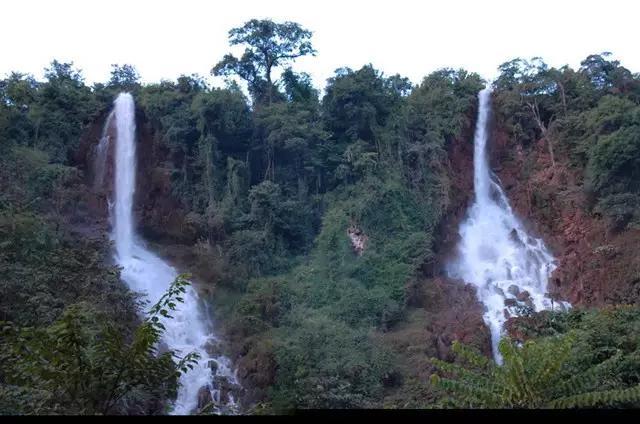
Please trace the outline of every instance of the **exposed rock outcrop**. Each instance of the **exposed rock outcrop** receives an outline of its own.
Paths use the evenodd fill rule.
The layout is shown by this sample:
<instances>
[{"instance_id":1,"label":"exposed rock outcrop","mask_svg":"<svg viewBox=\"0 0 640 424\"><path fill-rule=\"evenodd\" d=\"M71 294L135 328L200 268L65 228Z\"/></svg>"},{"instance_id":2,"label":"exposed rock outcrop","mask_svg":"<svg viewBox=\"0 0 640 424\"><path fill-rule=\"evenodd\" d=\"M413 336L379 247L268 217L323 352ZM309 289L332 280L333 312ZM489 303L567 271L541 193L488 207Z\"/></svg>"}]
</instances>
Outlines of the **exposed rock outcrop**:
<instances>
[{"instance_id":1,"label":"exposed rock outcrop","mask_svg":"<svg viewBox=\"0 0 640 424\"><path fill-rule=\"evenodd\" d=\"M422 293L424 307L428 312L429 318L426 329L426 336L427 346L431 346L434 356L446 360L453 360L451 345L456 340L464 344L476 347L489 357L491 353L490 336L489 330L483 319L484 308L477 299L475 287L461 281L440 277L421 283L425 285L418 293Z\"/></svg>"},{"instance_id":2,"label":"exposed rock outcrop","mask_svg":"<svg viewBox=\"0 0 640 424\"><path fill-rule=\"evenodd\" d=\"M363 231L354 224L352 224L347 231L348 237L350 238L352 246L354 251L358 256L362 255L366 247L368 240L368 236L362 232Z\"/></svg>"},{"instance_id":3,"label":"exposed rock outcrop","mask_svg":"<svg viewBox=\"0 0 640 424\"><path fill-rule=\"evenodd\" d=\"M150 124L142 108L136 107L136 147L137 165L134 215L137 222L136 226L144 237L149 240L163 241L177 243L192 243L196 241L196 233L190 230L192 223L187 218L187 214L172 193L171 171L168 164L170 152ZM100 141L103 127L108 117L108 111L101 115L84 133L78 150L74 157L74 164L83 171L87 185L91 187L95 179L93 163L95 163L97 147ZM89 205L92 215L106 223L108 216L108 203L113 183L113 169L108 167L105 171L102 187L95 187ZM107 134L115 138L114 130L108 130ZM112 164L114 160L107 160L106 164Z\"/></svg>"},{"instance_id":4,"label":"exposed rock outcrop","mask_svg":"<svg viewBox=\"0 0 640 424\"><path fill-rule=\"evenodd\" d=\"M213 402L213 396L212 398L210 387L206 386L204 386L199 389L197 397L198 397L197 406L197 410L202 410Z\"/></svg>"},{"instance_id":5,"label":"exposed rock outcrop","mask_svg":"<svg viewBox=\"0 0 640 424\"><path fill-rule=\"evenodd\" d=\"M640 231L631 229L620 232L613 231L604 219L589 211L588 199L583 186L583 170L571 167L565 153L558 148L553 166L544 139L530 146L523 146L516 140L510 139L506 132L498 124L492 138L494 142L491 157L494 170L500 178L513 207L521 218L532 228L534 234L541 236L550 247L558 262L558 267L553 274L548 288L552 296L567 300L574 305L598 306L615 303L629 304L640 302L640 257L636 254L640 247Z\"/></svg>"}]
</instances>

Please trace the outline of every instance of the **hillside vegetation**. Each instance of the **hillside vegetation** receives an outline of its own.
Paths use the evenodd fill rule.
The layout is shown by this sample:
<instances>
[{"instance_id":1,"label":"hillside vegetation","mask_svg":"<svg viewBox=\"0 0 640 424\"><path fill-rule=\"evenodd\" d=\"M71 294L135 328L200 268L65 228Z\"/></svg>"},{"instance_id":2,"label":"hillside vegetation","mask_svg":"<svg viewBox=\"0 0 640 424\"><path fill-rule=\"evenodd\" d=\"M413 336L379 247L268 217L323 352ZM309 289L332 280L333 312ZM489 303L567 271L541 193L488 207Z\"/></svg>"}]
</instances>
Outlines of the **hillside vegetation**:
<instances>
[{"instance_id":1,"label":"hillside vegetation","mask_svg":"<svg viewBox=\"0 0 640 424\"><path fill-rule=\"evenodd\" d=\"M427 298L439 296L427 287L437 278L446 255L441 238L457 224L450 219L467 206L451 181L470 171L454 168L451 153L454 143L471 145L478 91L486 84L479 75L465 70L441 69L426 76L417 86L399 75L386 75L370 65L357 69L339 68L320 94L306 74L294 71L293 59L314 53L310 33L297 25L254 20L230 32L230 42L247 47L243 57L224 56L211 73L229 77L225 88L211 88L197 75L142 85L133 66L114 66L110 81L89 86L72 64L53 62L41 81L17 72L0 81L0 318L0 413L162 413L176 391L176 374L184 364L170 355L156 356L148 321L136 315L137 297L128 291L111 263L105 218L92 215L92 163L86 146L98 142L88 134L102 124L118 92L131 91L138 107L138 135L147 132L154 151L139 168L150 179L160 170L167 170L168 196L182 212L178 229L160 223L161 213L139 204L138 216L159 218L139 223L161 252L183 251L182 264L210 295L230 351L256 412L281 412L296 408L334 408L467 406L512 407L569 406L639 406L637 388L640 347L636 306L554 313L526 317L535 329L517 333L530 342L521 350L504 339L519 374L506 376L485 358L468 355L476 369L472 374L437 361L445 379L462 372L463 384L432 385L428 377L411 379L406 364L417 356L426 362L435 350L428 346L409 352L384 341L409 322L421 328L430 324L411 303L411 284L425 285ZM544 141L554 167L568 157L590 202L583 212L606 220L615 232L629 231L640 226L640 78L603 54L589 56L578 69L549 67L540 60L517 59L501 66L494 93L496 124L524 146ZM579 394L551 383L584 375ZM528 378L549 365L549 380L529 391ZM569 397L596 391L606 393L587 401ZM119 395L113 395L103 376L112 376ZM509 380L509 397L493 389ZM134 350L141 358L135 363L126 360ZM599 383L587 379L597 368Z\"/></svg>"}]
</instances>

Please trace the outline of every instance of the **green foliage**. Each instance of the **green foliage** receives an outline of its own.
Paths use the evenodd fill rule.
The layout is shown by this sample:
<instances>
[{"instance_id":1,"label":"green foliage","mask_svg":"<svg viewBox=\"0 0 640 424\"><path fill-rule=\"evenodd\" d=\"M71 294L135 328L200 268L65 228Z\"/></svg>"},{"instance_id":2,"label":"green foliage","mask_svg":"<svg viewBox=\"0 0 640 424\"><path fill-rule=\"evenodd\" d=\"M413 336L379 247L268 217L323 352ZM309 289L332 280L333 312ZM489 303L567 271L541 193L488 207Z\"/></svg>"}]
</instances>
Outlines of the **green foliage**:
<instances>
[{"instance_id":1,"label":"green foliage","mask_svg":"<svg viewBox=\"0 0 640 424\"><path fill-rule=\"evenodd\" d=\"M599 131L595 133L595 140L589 152L589 160L587 166L587 184L599 199L597 206L604 214L612 217L616 227L623 229L630 220L637 224L640 217L635 211L640 195L638 184L640 177L638 171L640 163L640 106L626 100L613 98L606 96L599 103L598 110L604 110L608 119L596 121Z\"/></svg>"},{"instance_id":2,"label":"green foliage","mask_svg":"<svg viewBox=\"0 0 640 424\"><path fill-rule=\"evenodd\" d=\"M132 300L130 294L126 293L115 271L103 263L108 243L102 239L93 240L80 238L70 233L63 216L70 202L75 209L79 206L72 198L79 189L75 177L76 169L57 164L48 164L48 155L41 151L21 146L17 146L0 159L0 181L7 182L0 198L0 266L3 271L0 280L0 319L13 321L25 325L39 325L50 324L66 306L83 301L99 304L102 311L108 311L121 320L132 319Z\"/></svg>"},{"instance_id":3,"label":"green foliage","mask_svg":"<svg viewBox=\"0 0 640 424\"><path fill-rule=\"evenodd\" d=\"M302 201L283 198L280 186L269 181L265 181L251 188L248 198L250 205L248 213L239 217L239 223L244 229L233 233L230 239L230 250L231 260L237 263L248 263L252 275L262 275L285 270L291 264L285 258L305 249L312 240L313 232L310 207Z\"/></svg>"},{"instance_id":4,"label":"green foliage","mask_svg":"<svg viewBox=\"0 0 640 424\"><path fill-rule=\"evenodd\" d=\"M639 111L640 99L640 79L632 74L617 61L609 59L610 53L587 56L577 73L567 66L559 69L549 68L539 57L529 61L517 59L500 66L501 74L494 84L496 88L496 108L499 119L517 142L524 146L543 137L548 143L552 161L556 150L565 154L574 166L583 171L586 192L592 200L593 211L607 217L613 228L619 230L638 223L637 206L640 199L638 191L639 183L638 166L640 131Z\"/></svg>"},{"instance_id":5,"label":"green foliage","mask_svg":"<svg viewBox=\"0 0 640 424\"><path fill-rule=\"evenodd\" d=\"M107 87L127 92L132 92L140 87L140 77L136 69L132 65L126 64L121 66L116 64L112 64L111 77L107 85Z\"/></svg>"},{"instance_id":6,"label":"green foliage","mask_svg":"<svg viewBox=\"0 0 640 424\"><path fill-rule=\"evenodd\" d=\"M188 209L204 215L208 208L214 208L214 202L232 194L225 190L232 176L224 172L227 166L228 159L245 160L251 126L248 106L242 93L237 90L208 89L197 77L182 76L177 83L166 82L146 86L141 89L138 101L170 150L172 170L172 190L175 197Z\"/></svg>"},{"instance_id":7,"label":"green foliage","mask_svg":"<svg viewBox=\"0 0 640 424\"><path fill-rule=\"evenodd\" d=\"M372 144L375 137L401 99L404 90L398 90L395 79L385 78L369 64L356 72L348 68L336 70L336 76L329 79L325 95L323 99L323 110L328 127L339 141L347 140L351 141L362 140Z\"/></svg>"},{"instance_id":8,"label":"green foliage","mask_svg":"<svg viewBox=\"0 0 640 424\"><path fill-rule=\"evenodd\" d=\"M375 328L386 330L405 317L405 284L422 264L433 259L433 236L448 205L448 144L468 128L480 82L477 75L445 70L429 76L420 88L410 93L410 83L399 76L385 77L369 65L357 71L339 70L328 86L320 107L314 99L299 94L298 80L285 73L286 100L255 110L255 139L265 158L261 163L264 179L249 190L247 211L235 220L228 246L235 263L244 262L255 274L234 312L233 332L249 337L256 353L269 345L278 366L269 400L275 409L322 407L369 407L380 404L385 379L395 371L392 359L369 333ZM368 238L361 257L355 253L347 232L355 226ZM305 253L315 236L313 247L301 261L292 260L294 254ZM308 218L321 211L320 225ZM420 150L420 156L408 160L410 152ZM421 177L412 167L420 167Z\"/></svg>"},{"instance_id":9,"label":"green foliage","mask_svg":"<svg viewBox=\"0 0 640 424\"><path fill-rule=\"evenodd\" d=\"M104 263L109 251L109 242L101 237L89 238L72 230L77 222L82 227L85 188L80 170L68 165L70 154L76 152L84 125L99 113L99 94L93 94L70 64L54 62L46 74L47 82L37 83L28 77L14 75L0 84L3 98L0 122L6 122L10 129L3 135L0 162L0 265L2 272L0 280L0 414L138 414L163 413L176 392L178 375L195 359L192 354L175 360L172 352L159 354L156 349L163 332L155 312L140 325L136 312L136 297L121 283L118 270ZM170 293L163 307L171 309L176 304L175 293ZM175 287L181 287L183 281L177 281Z\"/></svg>"},{"instance_id":10,"label":"green foliage","mask_svg":"<svg viewBox=\"0 0 640 424\"><path fill-rule=\"evenodd\" d=\"M398 365L371 332L389 330L406 317L405 285L418 271L434 261L438 231L452 202L451 181L456 172L449 160L452 144L470 136L482 78L463 70L444 69L431 73L416 87L400 75L386 76L369 65L357 70L342 68L329 80L321 100L308 75L287 68L295 58L315 54L308 31L294 23L253 20L230 31L230 44L245 46L243 57L226 56L212 70L215 75L238 76L248 82L252 104L234 82L224 89L210 88L197 74L154 84L141 84L135 67L114 65L110 81L88 88L73 65L53 62L44 82L16 73L0 81L0 262L0 319L14 322L9 332L50 362L48 371L32 356L21 354L22 375L2 368L0 407L8 411L33 405L32 411L73 412L158 412L175 389L175 375L168 377L174 362L145 348L163 332L161 316L167 316L181 291L178 283L139 330L133 329L135 298L121 284L117 270L105 265L106 240L90 241L69 231L83 206L83 172L72 166L86 127L110 108L114 95L123 90L135 93L141 127L154 133L153 165L171 170L171 193L184 213L183 231L198 240L194 261L225 302L232 332L246 338L238 350L249 358L270 357L275 363L266 401L277 409L320 407L373 407L381 405L385 382ZM593 199L594 212L610 217L618 228L637 224L640 197L637 171L640 91L637 77L604 54L587 57L579 70L551 68L539 59L517 59L503 65L494 90L497 119L524 146L545 138L551 151L563 152L584 172L585 187ZM448 369L460 373L464 395L460 404L506 406L611 404L633 395L637 384L635 340L618 335L611 340L594 320L594 334L558 315L543 335L552 337L523 346L503 345L510 365L499 369L476 358L471 371ZM605 384L594 388L592 380L581 380L579 392L555 390L545 382L576 375L598 375ZM139 367L126 372L115 394L105 393L105 386L126 355L139 357ZM356 252L349 237L352 230L364 238L364 249ZM552 336L569 331L574 342ZM2 344L8 353L20 343ZM275 82L275 69L285 68ZM189 367L187 357L177 368ZM100 371L111 377L100 381Z\"/></svg>"},{"instance_id":11,"label":"green foliage","mask_svg":"<svg viewBox=\"0 0 640 424\"><path fill-rule=\"evenodd\" d=\"M169 312L174 310L188 282L181 275L173 282L168 291L150 311L147 317L129 336L113 325L106 315L97 312L89 303L78 303L68 306L57 320L47 327L17 327L8 322L1 322L2 342L0 346L0 360L1 390L13 401L0 405L2 414L133 414L163 413L161 401L175 397L179 374L192 367L197 358L193 353L180 358L172 351L158 352L157 346L165 330L160 317L171 318Z\"/></svg>"},{"instance_id":12,"label":"green foliage","mask_svg":"<svg viewBox=\"0 0 640 424\"><path fill-rule=\"evenodd\" d=\"M260 109L256 114L255 120L257 137L260 141L260 147L264 153L264 161L266 165L265 177L283 184L287 192L298 197L303 197L314 188L317 192L322 186L323 165L317 155L318 149L327 142L328 136L322 125L316 104L310 104L303 102L294 101L287 103L281 103Z\"/></svg>"},{"instance_id":13,"label":"green foliage","mask_svg":"<svg viewBox=\"0 0 640 424\"><path fill-rule=\"evenodd\" d=\"M97 103L89 88L84 84L80 72L74 69L72 63L61 63L53 61L50 68L45 70L45 77L47 81L35 86L35 92L30 94L34 101L22 107L21 114L26 115L28 122L28 131L25 138L15 139L16 143L38 148L48 153L52 159L57 162L68 163L73 152L77 150L81 133L96 115Z\"/></svg>"},{"instance_id":14,"label":"green foliage","mask_svg":"<svg viewBox=\"0 0 640 424\"><path fill-rule=\"evenodd\" d=\"M482 87L482 82L478 74L471 74L463 70L455 71L447 69L435 72L424 78L422 84L409 95L407 107L403 117L404 123L403 128L405 143L389 151L397 151L402 164L405 177L414 191L421 193L424 199L430 199L422 205L428 216L427 222L437 223L449 204L449 163L447 149L454 139L461 137L465 128L470 124L469 111L475 108L477 93Z\"/></svg>"},{"instance_id":15,"label":"green foliage","mask_svg":"<svg viewBox=\"0 0 640 424\"><path fill-rule=\"evenodd\" d=\"M317 90L313 86L310 76L306 73L296 74L291 68L287 68L282 74L281 78L287 98L291 102L304 103L306 102L317 103L319 95Z\"/></svg>"},{"instance_id":16,"label":"green foliage","mask_svg":"<svg viewBox=\"0 0 640 424\"><path fill-rule=\"evenodd\" d=\"M638 184L640 177L637 172L640 141L640 105L626 98L606 94L599 101L596 106L581 113L566 123L565 132L576 156L585 167L585 188L594 200L595 211L609 218L615 229L621 230L630 224L637 225L639 217L636 212L636 206L640 197L638 190Z\"/></svg>"},{"instance_id":17,"label":"green foliage","mask_svg":"<svg viewBox=\"0 0 640 424\"><path fill-rule=\"evenodd\" d=\"M454 364L436 360L431 360L440 372L432 377L432 382L452 396L451 403L443 406L505 408L542 408L627 407L636 407L640 404L639 345L637 334L640 317L638 308L621 307L597 311L583 311L577 310L566 313L543 312L537 317L538 325L521 327L530 338L521 345L506 338L502 340L499 347L505 363L499 366L478 353L454 342L454 351L461 360Z\"/></svg>"},{"instance_id":18,"label":"green foliage","mask_svg":"<svg viewBox=\"0 0 640 424\"><path fill-rule=\"evenodd\" d=\"M240 59L229 53L212 69L211 73L218 76L237 75L248 83L250 92L257 103L265 103L270 104L277 92L272 81L272 70L297 58L307 55L316 55L310 40L311 32L293 22L276 23L268 19L261 20L253 19L245 23L242 27L234 28L229 31L229 40L231 45L246 45L245 51Z\"/></svg>"},{"instance_id":19,"label":"green foliage","mask_svg":"<svg viewBox=\"0 0 640 424\"><path fill-rule=\"evenodd\" d=\"M386 373L390 364L388 355L371 344L366 333L361 330L354 330L345 324L306 310L298 310L293 315L291 324L282 330L283 334L278 337L280 344L276 351L279 365L278 380L272 391L273 406L276 410L294 408L360 408L373 406L372 400L380 396L382 391L382 380Z\"/></svg>"},{"instance_id":20,"label":"green foliage","mask_svg":"<svg viewBox=\"0 0 640 424\"><path fill-rule=\"evenodd\" d=\"M595 89L605 93L619 94L618 93L627 95L636 101L640 100L640 83L637 76L632 75L629 70L621 66L619 61L615 60L607 60L611 56L611 52L604 52L600 54L589 55L581 64L580 72L586 76L591 84Z\"/></svg>"},{"instance_id":21,"label":"green foliage","mask_svg":"<svg viewBox=\"0 0 640 424\"><path fill-rule=\"evenodd\" d=\"M598 382L611 368L611 363L615 362L616 357L576 374L570 374L566 368L572 345L572 337L557 338L538 341L528 341L521 347L506 339L500 342L500 352L504 360L503 366L497 366L479 354L454 343L454 351L465 358L466 366L456 365L433 359L433 363L443 372L450 374L452 378L442 378L437 375L432 375L432 383L440 387L452 395L452 404L459 407L516 408L571 408L631 405L640 401L640 386L624 389L604 390L587 388Z\"/></svg>"}]
</instances>

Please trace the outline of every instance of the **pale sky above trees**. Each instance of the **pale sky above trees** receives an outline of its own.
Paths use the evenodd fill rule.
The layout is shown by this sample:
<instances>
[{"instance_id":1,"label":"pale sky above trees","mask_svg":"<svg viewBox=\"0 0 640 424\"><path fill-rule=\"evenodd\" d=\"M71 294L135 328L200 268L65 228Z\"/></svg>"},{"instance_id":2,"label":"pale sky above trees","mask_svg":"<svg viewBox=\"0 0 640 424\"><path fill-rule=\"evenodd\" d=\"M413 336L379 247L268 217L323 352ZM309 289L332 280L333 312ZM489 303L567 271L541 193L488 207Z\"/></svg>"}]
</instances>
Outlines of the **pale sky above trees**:
<instances>
[{"instance_id":1,"label":"pale sky above trees","mask_svg":"<svg viewBox=\"0 0 640 424\"><path fill-rule=\"evenodd\" d=\"M297 61L295 69L310 73L316 86L321 88L336 68L346 66L356 69L369 62L387 74L399 73L417 83L425 75L441 67L465 68L479 73L486 78L495 77L499 64L514 58L540 56L552 66L570 65L576 67L588 54L609 51L634 73L640 71L640 55L637 50L637 22L640 2L625 0L577 0L573 1L543 0L530 1L468 0L419 1L415 0L240 0L218 1L190 0L120 0L98 1L62 0L7 0L2 6L0 76L13 70L42 76L42 70L55 58L61 61L73 61L90 83L108 81L111 63L129 63L135 66L145 82L172 79L181 74L197 73L220 85L222 79L210 77L209 70L229 51L241 52L241 48L229 49L228 31L252 18L296 21L313 32L312 42L318 53L316 57L306 57Z\"/></svg>"}]
</instances>

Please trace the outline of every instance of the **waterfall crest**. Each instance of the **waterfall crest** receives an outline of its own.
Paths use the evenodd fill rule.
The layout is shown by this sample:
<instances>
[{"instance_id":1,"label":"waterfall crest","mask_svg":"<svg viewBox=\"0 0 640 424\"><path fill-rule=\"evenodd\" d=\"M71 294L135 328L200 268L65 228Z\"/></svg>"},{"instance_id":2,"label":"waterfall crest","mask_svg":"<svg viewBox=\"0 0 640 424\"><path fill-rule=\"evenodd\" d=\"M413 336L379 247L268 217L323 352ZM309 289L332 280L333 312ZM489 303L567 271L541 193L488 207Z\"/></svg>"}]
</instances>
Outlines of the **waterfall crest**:
<instances>
[{"instance_id":1,"label":"waterfall crest","mask_svg":"<svg viewBox=\"0 0 640 424\"><path fill-rule=\"evenodd\" d=\"M127 93L121 93L114 102L114 110L107 120L101 143L109 143L108 128L113 118L116 126L114 203L110 210L112 225L112 238L115 242L115 260L122 268L121 277L132 290L146 294L146 299L152 304L156 303L178 275L176 270L146 248L135 235L133 213L136 167L135 118L135 104L132 96ZM209 391L210 399L224 404L224 412L236 412L237 406L232 394L225 392L225 400L221 402L221 383L227 387L238 386L236 375L232 370L229 359L223 356L213 356L207 352L207 346L215 346L217 339L211 332L211 323L206 320L201 311L200 301L195 290L190 285L184 296L184 302L178 305L172 319L165 319L163 323L167 329L162 340L179 355L183 356L190 352L195 352L201 357L193 369L181 376L178 394L172 413L181 415L193 412L196 408L204 390ZM99 145L98 154L102 150Z\"/></svg>"},{"instance_id":2,"label":"waterfall crest","mask_svg":"<svg viewBox=\"0 0 640 424\"><path fill-rule=\"evenodd\" d=\"M478 93L479 107L474 139L474 180L475 200L459 230L461 240L458 248L457 259L448 265L449 277L460 279L477 287L477 296L485 307L484 320L490 329L494 356L497 362L501 363L502 359L498 351L498 344L503 330L503 326L508 317L520 315L527 310L537 311L554 307L547 293L547 285L550 275L556 267L554 258L541 239L530 236L512 210L504 192L489 170L486 149L489 133L488 126L491 108L491 89L487 87ZM555 305L566 308L566 302Z\"/></svg>"}]
</instances>

